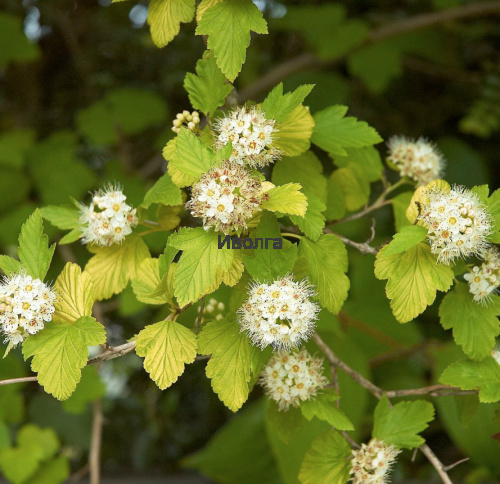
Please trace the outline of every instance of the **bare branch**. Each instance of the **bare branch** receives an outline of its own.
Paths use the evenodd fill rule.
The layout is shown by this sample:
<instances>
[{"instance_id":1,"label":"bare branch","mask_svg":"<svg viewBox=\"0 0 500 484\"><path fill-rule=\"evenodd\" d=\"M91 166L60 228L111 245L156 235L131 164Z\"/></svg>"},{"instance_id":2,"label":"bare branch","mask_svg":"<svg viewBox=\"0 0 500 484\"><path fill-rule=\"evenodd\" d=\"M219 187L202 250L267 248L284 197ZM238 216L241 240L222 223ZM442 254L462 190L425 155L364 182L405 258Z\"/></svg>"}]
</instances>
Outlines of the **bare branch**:
<instances>
[{"instance_id":1,"label":"bare branch","mask_svg":"<svg viewBox=\"0 0 500 484\"><path fill-rule=\"evenodd\" d=\"M422 444L419 448L422 452L427 458L434 467L438 473L441 479L444 484L453 484L446 471L445 467L442 463L437 457L427 444Z\"/></svg>"},{"instance_id":2,"label":"bare branch","mask_svg":"<svg viewBox=\"0 0 500 484\"><path fill-rule=\"evenodd\" d=\"M433 385L425 387L413 389L387 391L385 392L388 398L394 398L406 396L428 395L436 397L442 396L459 395L469 395L479 393L475 390L463 390L459 388L455 387L451 387L446 385Z\"/></svg>"}]
</instances>

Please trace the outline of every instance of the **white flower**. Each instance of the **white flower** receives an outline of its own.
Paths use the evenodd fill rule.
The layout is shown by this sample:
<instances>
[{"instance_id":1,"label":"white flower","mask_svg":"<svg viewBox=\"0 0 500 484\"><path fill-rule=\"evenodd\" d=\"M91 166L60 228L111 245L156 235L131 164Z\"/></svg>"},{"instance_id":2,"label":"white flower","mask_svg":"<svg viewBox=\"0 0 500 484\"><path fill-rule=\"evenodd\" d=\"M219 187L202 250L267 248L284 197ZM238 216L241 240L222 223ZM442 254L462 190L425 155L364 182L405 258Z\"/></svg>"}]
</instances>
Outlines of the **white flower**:
<instances>
[{"instance_id":1,"label":"white flower","mask_svg":"<svg viewBox=\"0 0 500 484\"><path fill-rule=\"evenodd\" d=\"M81 210L80 222L83 242L95 244L101 246L109 246L115 243L120 243L132 232L132 228L138 224L138 219L136 215L136 210L125 203L126 197L118 186L114 187L110 185L105 190L101 190L95 193L90 206L82 205Z\"/></svg>"},{"instance_id":2,"label":"white flower","mask_svg":"<svg viewBox=\"0 0 500 484\"><path fill-rule=\"evenodd\" d=\"M361 448L352 451L353 456L350 473L352 474L351 481L355 484L383 484L389 482L389 473L394 462L401 450L392 445L388 445L376 438L372 438L368 444L362 444Z\"/></svg>"},{"instance_id":3,"label":"white flower","mask_svg":"<svg viewBox=\"0 0 500 484\"><path fill-rule=\"evenodd\" d=\"M479 254L488 247L487 238L492 232L492 219L483 203L475 193L462 186L456 186L452 189L446 190L435 185L424 191L423 195L426 201L418 218L423 221L427 230L432 253L438 255L438 261L448 265L456 258Z\"/></svg>"},{"instance_id":4,"label":"white flower","mask_svg":"<svg viewBox=\"0 0 500 484\"><path fill-rule=\"evenodd\" d=\"M216 138L215 145L216 149L220 149L230 141L232 144L233 151L229 161L234 161L241 165L246 164L253 168L265 166L275 161L280 157L281 153L279 149L273 145L274 135L277 131L275 127L275 120L271 119L267 119L259 106L253 106L249 108L244 107L235 109L225 117L218 120L215 124Z\"/></svg>"},{"instance_id":5,"label":"white flower","mask_svg":"<svg viewBox=\"0 0 500 484\"><path fill-rule=\"evenodd\" d=\"M260 208L262 201L269 197L263 191L261 181L247 169L235 163L225 161L218 167L214 167L202 176L192 187L191 200L185 205L193 216L202 218L205 230L212 228L225 234L239 233L247 227L246 223Z\"/></svg>"},{"instance_id":6,"label":"white flower","mask_svg":"<svg viewBox=\"0 0 500 484\"><path fill-rule=\"evenodd\" d=\"M500 366L500 347L498 346L493 350L491 351L491 355Z\"/></svg>"},{"instance_id":7,"label":"white flower","mask_svg":"<svg viewBox=\"0 0 500 484\"><path fill-rule=\"evenodd\" d=\"M491 298L491 294L497 291L500 284L500 252L498 248L492 246L484 250L480 255L484 260L480 267L477 265L469 269L468 273L464 275L464 279L469 283L469 290L474 296L474 301L482 303L486 303Z\"/></svg>"},{"instance_id":8,"label":"white flower","mask_svg":"<svg viewBox=\"0 0 500 484\"><path fill-rule=\"evenodd\" d=\"M54 304L56 296L52 289L45 284L39 279L34 279L23 271L10 277L5 278L0 285L0 328L6 341L13 347L22 342L30 334L35 334L43 328L46 322L50 322L55 309Z\"/></svg>"},{"instance_id":9,"label":"white flower","mask_svg":"<svg viewBox=\"0 0 500 484\"><path fill-rule=\"evenodd\" d=\"M281 352L273 355L270 359L260 377L260 384L264 387L267 394L270 398L276 401L280 410L288 410L290 405L297 407L301 401L308 400L316 396L317 392L323 388L328 383L328 379L323 375L322 359L315 356L311 356L305 348L300 351L290 352Z\"/></svg>"},{"instance_id":10,"label":"white flower","mask_svg":"<svg viewBox=\"0 0 500 484\"><path fill-rule=\"evenodd\" d=\"M181 127L185 127L191 131L197 131L200 121L199 114L196 110L191 113L185 109L182 113L178 113L173 121L173 126L171 130L178 134L180 131Z\"/></svg>"},{"instance_id":11,"label":"white flower","mask_svg":"<svg viewBox=\"0 0 500 484\"><path fill-rule=\"evenodd\" d=\"M309 298L316 295L306 279L296 283L290 275L275 280L272 284L262 284L254 283L249 290L249 296L238 311L238 321L243 331L247 332L253 344L263 349L268 345L272 345L274 349L280 349L287 350L298 347L303 340L307 340L314 329L318 313L320 309L318 304L311 302Z\"/></svg>"},{"instance_id":12,"label":"white flower","mask_svg":"<svg viewBox=\"0 0 500 484\"><path fill-rule=\"evenodd\" d=\"M425 185L434 180L439 178L443 175L445 162L444 157L435 144L423 138L416 140L402 136L392 136L388 142L388 159L399 168L401 176L405 176L414 180L420 185Z\"/></svg>"}]
</instances>

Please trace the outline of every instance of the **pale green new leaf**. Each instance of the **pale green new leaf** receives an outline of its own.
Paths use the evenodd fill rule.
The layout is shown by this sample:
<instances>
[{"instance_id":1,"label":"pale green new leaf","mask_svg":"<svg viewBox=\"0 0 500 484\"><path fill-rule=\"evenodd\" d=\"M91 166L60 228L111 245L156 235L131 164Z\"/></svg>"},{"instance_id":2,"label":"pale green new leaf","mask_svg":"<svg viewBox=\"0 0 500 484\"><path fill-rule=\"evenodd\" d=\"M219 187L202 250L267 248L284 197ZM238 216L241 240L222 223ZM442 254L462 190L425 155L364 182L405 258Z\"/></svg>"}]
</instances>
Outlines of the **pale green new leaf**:
<instances>
[{"instance_id":1,"label":"pale green new leaf","mask_svg":"<svg viewBox=\"0 0 500 484\"><path fill-rule=\"evenodd\" d=\"M333 389L327 389L318 394L317 396L305 401L301 402L300 409L305 417L310 421L315 417L316 417L327 422L338 430L354 430L354 426L347 416L338 408L337 408L335 403L340 398L335 393Z\"/></svg>"},{"instance_id":2,"label":"pale green new leaf","mask_svg":"<svg viewBox=\"0 0 500 484\"><path fill-rule=\"evenodd\" d=\"M147 258L142 261L139 267L135 277L132 281L132 288L138 300L146 304L151 304L156 305L169 303L170 299L166 292L153 296L153 295L163 279L160 276L160 263L159 259Z\"/></svg>"},{"instance_id":3,"label":"pale green new leaf","mask_svg":"<svg viewBox=\"0 0 500 484\"><path fill-rule=\"evenodd\" d=\"M461 346L464 352L472 359L479 360L489 355L495 344L495 339L500 333L500 322L498 318L500 314L500 297L493 293L489 302L483 305L474 301L473 296L469 291L468 284L457 282L455 288L444 297L439 309L440 322L445 329L453 329L453 336L456 343Z\"/></svg>"},{"instance_id":4,"label":"pale green new leaf","mask_svg":"<svg viewBox=\"0 0 500 484\"><path fill-rule=\"evenodd\" d=\"M425 242L421 242L405 252L391 255L387 255L385 246L377 255L375 266L375 276L379 279L388 279L386 287L386 295L391 301L390 305L396 318L399 322L404 323L412 320L424 311L426 307L433 303L436 297L437 290L446 291L451 287L454 276L452 269L446 265L438 264L435 256L431 253L430 248Z\"/></svg>"},{"instance_id":5,"label":"pale green new leaf","mask_svg":"<svg viewBox=\"0 0 500 484\"><path fill-rule=\"evenodd\" d=\"M310 148L312 135L314 126L314 120L309 111L310 110L301 104L293 110L283 122L277 125L278 131L272 145L279 149L286 156L298 156Z\"/></svg>"},{"instance_id":6,"label":"pale green new leaf","mask_svg":"<svg viewBox=\"0 0 500 484\"><path fill-rule=\"evenodd\" d=\"M183 251L176 270L174 285L174 294L181 307L196 301L203 295L216 289L215 285L218 267L225 271L230 269L234 256L233 250L225 248L218 249L218 234L213 231L208 232L201 228L192 229L184 228L169 237L169 245Z\"/></svg>"},{"instance_id":7,"label":"pale green new leaf","mask_svg":"<svg viewBox=\"0 0 500 484\"><path fill-rule=\"evenodd\" d=\"M172 385L184 371L185 364L192 363L196 356L197 342L194 333L180 324L173 321L165 320L155 324L149 325L138 334L136 338L136 352L139 356L144 357L144 368L162 391Z\"/></svg>"},{"instance_id":8,"label":"pale green new leaf","mask_svg":"<svg viewBox=\"0 0 500 484\"><path fill-rule=\"evenodd\" d=\"M85 316L78 319L72 324L64 321L48 323L44 330L26 339L23 344L23 353L25 360L32 356L31 369L38 374L38 382L44 387L46 392L53 394L58 400L65 400L72 394L81 378L81 369L87 364L88 354L88 346L103 344L106 340L106 333L104 327L93 318Z\"/></svg>"},{"instance_id":9,"label":"pale green new leaf","mask_svg":"<svg viewBox=\"0 0 500 484\"><path fill-rule=\"evenodd\" d=\"M268 119L274 119L278 123L284 122L292 113L306 98L314 87L314 85L304 85L300 86L294 91L283 94L283 83L280 83L271 91L263 102L262 107Z\"/></svg>"},{"instance_id":10,"label":"pale green new leaf","mask_svg":"<svg viewBox=\"0 0 500 484\"><path fill-rule=\"evenodd\" d=\"M295 215L290 215L290 220L300 228L303 233L313 241L317 241L322 234L325 226L325 216L321 213L326 210L326 205L318 198L314 195L308 193L307 198L308 204L306 213L304 217L300 217Z\"/></svg>"},{"instance_id":11,"label":"pale green new leaf","mask_svg":"<svg viewBox=\"0 0 500 484\"><path fill-rule=\"evenodd\" d=\"M14 273L19 272L22 268L21 262L9 256L5 255L0 255L0 269L8 276Z\"/></svg>"},{"instance_id":12,"label":"pale green new leaf","mask_svg":"<svg viewBox=\"0 0 500 484\"><path fill-rule=\"evenodd\" d=\"M211 379L212 388L226 406L234 412L238 410L248 398L250 381L252 372L256 374L260 371L255 362L260 360L261 350L251 344L246 334L240 332L240 326L234 321L219 320L209 323L204 327L198 338L199 346L198 352L203 355L212 355L206 366L207 377Z\"/></svg>"},{"instance_id":13,"label":"pale green new leaf","mask_svg":"<svg viewBox=\"0 0 500 484\"><path fill-rule=\"evenodd\" d=\"M479 390L479 398L481 402L486 403L496 402L500 400L500 364L492 357L487 357L481 361L460 360L451 364L445 369L440 377L439 381L444 384L461 388L463 390Z\"/></svg>"},{"instance_id":14,"label":"pale green new leaf","mask_svg":"<svg viewBox=\"0 0 500 484\"><path fill-rule=\"evenodd\" d=\"M427 428L428 424L434 417L434 408L431 403L421 400L398 403L391 408L388 400L385 395L379 402L374 413L374 423L372 436L384 441L386 444L393 445L399 448L414 448L423 444L426 441L418 434Z\"/></svg>"},{"instance_id":15,"label":"pale green new leaf","mask_svg":"<svg viewBox=\"0 0 500 484\"><path fill-rule=\"evenodd\" d=\"M288 184L271 188L268 193L270 199L263 201L262 208L275 212L279 212L284 214L297 215L304 218L308 206L307 199L305 195L301 191L301 185L297 183L288 183Z\"/></svg>"},{"instance_id":16,"label":"pale green new leaf","mask_svg":"<svg viewBox=\"0 0 500 484\"><path fill-rule=\"evenodd\" d=\"M192 73L187 73L184 82L184 87L188 94L190 102L194 108L206 114L213 114L219 106L223 105L226 98L233 88L232 84L226 82L226 78L217 65L214 56L206 51L196 65L196 75Z\"/></svg>"},{"instance_id":17,"label":"pale green new leaf","mask_svg":"<svg viewBox=\"0 0 500 484\"><path fill-rule=\"evenodd\" d=\"M150 25L151 35L154 43L159 47L163 47L169 43L180 31L180 24L188 22L193 19L195 11L195 0L151 0L148 11L148 24Z\"/></svg>"},{"instance_id":18,"label":"pale green new leaf","mask_svg":"<svg viewBox=\"0 0 500 484\"><path fill-rule=\"evenodd\" d=\"M22 265L26 272L34 278L43 280L49 268L55 248L55 244L49 247L48 237L43 234L43 228L42 217L40 212L37 208L22 227L19 242L18 255Z\"/></svg>"},{"instance_id":19,"label":"pale green new leaf","mask_svg":"<svg viewBox=\"0 0 500 484\"><path fill-rule=\"evenodd\" d=\"M382 141L382 139L375 129L369 126L366 122L360 121L353 117L344 117L348 109L346 106L336 105L327 108L315 114L314 117L315 126L311 141L322 149L334 155L347 156L347 151L343 148L359 148L376 144Z\"/></svg>"},{"instance_id":20,"label":"pale green new leaf","mask_svg":"<svg viewBox=\"0 0 500 484\"><path fill-rule=\"evenodd\" d=\"M72 324L81 317L86 316L91 316L94 299L94 287L91 276L86 272L82 272L81 268L76 264L72 263L67 263L56 280L54 287L57 297L55 304L55 309L54 320L61 320Z\"/></svg>"},{"instance_id":21,"label":"pale green new leaf","mask_svg":"<svg viewBox=\"0 0 500 484\"><path fill-rule=\"evenodd\" d=\"M260 34L267 34L267 24L257 6L250 0L226 0L205 11L199 22L196 32L197 35L208 35L208 48L214 52L218 66L231 82L237 77L246 58L246 50L250 43L250 32L253 31Z\"/></svg>"},{"instance_id":22,"label":"pale green new leaf","mask_svg":"<svg viewBox=\"0 0 500 484\"><path fill-rule=\"evenodd\" d=\"M347 272L348 264L347 251L342 241L333 235L323 235L315 242L311 241L305 237L300 240L298 255L306 258L308 265L308 271L312 284L316 286L317 291L320 304L334 314L338 313L347 297L350 284L349 280L345 274Z\"/></svg>"},{"instance_id":23,"label":"pale green new leaf","mask_svg":"<svg viewBox=\"0 0 500 484\"><path fill-rule=\"evenodd\" d=\"M403 226L400 231L393 236L393 240L387 245L384 252L386 256L400 253L408 250L420 242L424 240L427 235L427 230L423 227L417 225Z\"/></svg>"},{"instance_id":24,"label":"pale green new leaf","mask_svg":"<svg viewBox=\"0 0 500 484\"><path fill-rule=\"evenodd\" d=\"M298 477L302 484L316 484L320 483L337 484L344 484L348 482L350 477L349 473L351 468L349 457L352 455L350 446L344 438L336 431L329 431L322 434L313 441L303 460Z\"/></svg>"},{"instance_id":25,"label":"pale green new leaf","mask_svg":"<svg viewBox=\"0 0 500 484\"><path fill-rule=\"evenodd\" d=\"M77 228L79 224L78 220L80 215L76 207L64 206L50 205L39 209L42 217L56 227L63 230L69 230Z\"/></svg>"},{"instance_id":26,"label":"pale green new leaf","mask_svg":"<svg viewBox=\"0 0 500 484\"><path fill-rule=\"evenodd\" d=\"M151 204L158 203L165 205L178 205L182 203L182 198L181 191L173 182L169 174L168 173L164 173L146 194L141 207L148 208Z\"/></svg>"},{"instance_id":27,"label":"pale green new leaf","mask_svg":"<svg viewBox=\"0 0 500 484\"><path fill-rule=\"evenodd\" d=\"M115 244L109 247L100 247L95 249L95 255L90 259L85 268L85 271L90 274L94 283L96 301L109 298L114 294L120 293L127 285L129 281L134 278L140 265L144 259L150 257L149 249L141 237L132 234L121 244Z\"/></svg>"}]
</instances>

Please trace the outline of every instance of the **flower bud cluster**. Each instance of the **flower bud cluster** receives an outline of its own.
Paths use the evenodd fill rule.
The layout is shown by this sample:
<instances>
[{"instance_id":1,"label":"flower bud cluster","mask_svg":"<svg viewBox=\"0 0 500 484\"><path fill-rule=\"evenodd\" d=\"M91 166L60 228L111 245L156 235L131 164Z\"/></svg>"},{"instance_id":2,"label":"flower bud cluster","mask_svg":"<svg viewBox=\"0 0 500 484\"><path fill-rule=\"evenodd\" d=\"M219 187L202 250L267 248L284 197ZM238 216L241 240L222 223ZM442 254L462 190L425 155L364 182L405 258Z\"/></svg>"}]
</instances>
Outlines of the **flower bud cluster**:
<instances>
[{"instance_id":1,"label":"flower bud cluster","mask_svg":"<svg viewBox=\"0 0 500 484\"><path fill-rule=\"evenodd\" d=\"M355 484L383 484L389 482L389 473L394 462L401 450L392 445L388 445L376 438L372 438L368 444L362 444L361 448L352 451L353 456L350 473L352 474L351 481Z\"/></svg>"},{"instance_id":2,"label":"flower bud cluster","mask_svg":"<svg viewBox=\"0 0 500 484\"><path fill-rule=\"evenodd\" d=\"M214 298L210 298L208 302L204 307L201 321L204 322L206 318L208 319L223 320L223 315L222 313L225 309L225 304L219 300L219 302ZM201 311L201 305L198 309L198 315Z\"/></svg>"},{"instance_id":3,"label":"flower bud cluster","mask_svg":"<svg viewBox=\"0 0 500 484\"><path fill-rule=\"evenodd\" d=\"M215 126L216 134L216 140L215 145L216 149L220 149L231 141L233 150L230 161L234 161L240 164L246 164L253 168L265 166L277 160L280 156L280 150L273 145L273 135L278 131L275 127L275 120L267 119L259 106L253 106L249 108L244 107L235 109L227 116L217 121Z\"/></svg>"},{"instance_id":4,"label":"flower bud cluster","mask_svg":"<svg viewBox=\"0 0 500 484\"><path fill-rule=\"evenodd\" d=\"M89 243L101 246L109 246L116 243L121 243L138 223L135 209L125 203L126 197L119 187L114 187L110 186L104 190L101 190L95 193L90 206L82 205L80 219L81 229L84 243Z\"/></svg>"},{"instance_id":5,"label":"flower bud cluster","mask_svg":"<svg viewBox=\"0 0 500 484\"><path fill-rule=\"evenodd\" d=\"M39 279L34 279L24 272L5 278L0 285L0 327L7 343L14 347L25 340L28 335L35 334L43 328L45 323L51 321L55 310L54 305L56 294L45 284Z\"/></svg>"},{"instance_id":6,"label":"flower bud cluster","mask_svg":"<svg viewBox=\"0 0 500 484\"><path fill-rule=\"evenodd\" d=\"M182 126L185 126L188 130L194 131L198 128L200 121L199 113L196 111L190 112L185 109L182 113L178 113L173 121L172 131L178 134Z\"/></svg>"},{"instance_id":7,"label":"flower bud cluster","mask_svg":"<svg viewBox=\"0 0 500 484\"><path fill-rule=\"evenodd\" d=\"M263 191L262 185L258 177L245 168L235 163L225 161L219 167L215 167L208 171L192 186L191 200L185 205L193 216L202 218L205 230L212 228L227 235L233 233L238 233L247 227L247 223L260 208L261 202L269 197Z\"/></svg>"},{"instance_id":8,"label":"flower bud cluster","mask_svg":"<svg viewBox=\"0 0 500 484\"><path fill-rule=\"evenodd\" d=\"M300 401L308 400L312 397L316 396L317 392L327 385L328 380L323 374L323 360L315 356L311 356L305 348L300 351L288 352L281 352L274 354L270 359L260 377L260 383L264 388L268 396L278 404L279 410L287 411L291 404L294 408L299 406Z\"/></svg>"},{"instance_id":9,"label":"flower bud cluster","mask_svg":"<svg viewBox=\"0 0 500 484\"><path fill-rule=\"evenodd\" d=\"M464 279L469 283L469 291L474 295L473 299L477 302L485 302L500 285L500 250L497 248L492 246L485 250L484 250L481 256L484 260L480 267L477 265L470 269L468 273L464 275Z\"/></svg>"},{"instance_id":10,"label":"flower bud cluster","mask_svg":"<svg viewBox=\"0 0 500 484\"><path fill-rule=\"evenodd\" d=\"M477 194L461 186L456 186L450 190L433 186L423 192L423 196L426 201L418 218L423 221L427 229L432 253L437 255L440 262L448 264L458 257L466 257L474 254L478 254L488 247L486 238L492 231L492 219L484 205L480 200Z\"/></svg>"},{"instance_id":11,"label":"flower bud cluster","mask_svg":"<svg viewBox=\"0 0 500 484\"><path fill-rule=\"evenodd\" d=\"M274 281L270 284L262 284L254 283L249 290L249 297L238 311L238 320L243 330L247 332L253 344L263 349L268 345L272 345L274 349L290 350L299 346L302 340L307 340L314 329L316 320L320 309L318 304L309 301L315 294L307 279L296 283L291 276L287 275Z\"/></svg>"},{"instance_id":12,"label":"flower bud cluster","mask_svg":"<svg viewBox=\"0 0 500 484\"><path fill-rule=\"evenodd\" d=\"M442 154L434 144L423 138L416 140L402 136L392 136L388 142L388 160L399 168L401 177L405 176L414 180L420 185L425 185L434 180L442 176L445 162Z\"/></svg>"}]
</instances>

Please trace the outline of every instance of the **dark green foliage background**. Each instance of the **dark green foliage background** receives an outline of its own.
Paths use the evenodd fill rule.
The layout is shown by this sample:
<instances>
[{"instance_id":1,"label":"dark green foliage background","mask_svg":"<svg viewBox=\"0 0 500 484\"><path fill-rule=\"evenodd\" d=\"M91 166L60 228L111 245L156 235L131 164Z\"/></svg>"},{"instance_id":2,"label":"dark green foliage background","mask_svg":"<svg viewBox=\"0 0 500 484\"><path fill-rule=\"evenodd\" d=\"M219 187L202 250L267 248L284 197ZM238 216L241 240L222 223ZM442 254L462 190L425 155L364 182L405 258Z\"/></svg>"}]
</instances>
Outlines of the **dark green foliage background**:
<instances>
[{"instance_id":1,"label":"dark green foliage background","mask_svg":"<svg viewBox=\"0 0 500 484\"><path fill-rule=\"evenodd\" d=\"M195 36L193 24L182 25L181 33L163 50L153 46L147 26L132 25L130 11L141 12L134 1L112 5L94 0L0 0L0 252L10 254L14 252L20 226L36 206L69 203L69 197L88 202L88 192L111 180L122 183L130 203L137 205L165 167L160 151L172 136L171 121L177 112L191 108L183 84L186 72L191 72L206 47L201 36ZM247 53L247 61L235 85L241 101L261 101L273 86L283 79L286 91L305 83L317 85L307 100L312 113L336 103L349 105L351 114L375 127L385 140L394 133L434 139L449 161L445 178L451 183L500 185L498 129L500 117L500 31L498 16L478 15L396 35L366 47L358 46L360 33L377 32L409 17L461 6L460 0L408 1L271 1L263 1L271 35L255 37ZM212 392L201 361L188 366L179 382L162 393L143 370L139 358L133 354L104 364L105 373L122 382L121 390L104 399L105 422L102 457L104 475L164 475L180 472L182 460L200 448L231 415ZM418 322L402 326L393 318L383 291L384 284L373 277L373 257L350 253L352 288L341 319L325 315L321 324L331 323L333 345L341 357L360 371L372 372L376 384L389 389L422 387L433 382L428 366L440 369L457 357L457 348L438 346L447 336L437 322L437 303ZM478 411L473 399L445 397L436 402L439 418L425 434L431 446L446 464L469 454L472 462L462 465L456 476L466 475L469 483L500 475L500 444L490 439L500 428L485 427L499 405L482 405ZM255 389L242 414L247 424L225 429L229 438L221 446L215 440L207 453L190 458L189 463L222 482L280 482L269 444L259 441L265 431L260 389ZM72 408L53 399L34 384L0 387L0 419L15 428L28 421L56 429L75 471L85 465L90 440L91 404L85 402ZM155 310L137 302L130 289L103 305L110 344L119 344L156 319ZM353 403L350 416L363 440L372 425L364 417L368 397L349 381L341 379ZM18 349L0 363L0 379L29 374ZM387 207L376 213L376 243L383 243L394 233L392 210ZM407 455L395 472L424 479L433 472L421 455L411 464ZM365 219L338 228L355 241L369 237L369 223ZM42 34L37 42L29 43L21 26L38 11ZM60 248L48 277L55 279L69 253ZM395 365L379 355L409 348L414 348ZM146 239L153 251L162 251L167 234L153 235ZM89 254L76 244L71 255L83 264ZM468 433L467 425L484 429L483 438ZM100 384L89 382L89 394L100 395ZM196 307L180 316L185 322L196 317ZM330 159L323 158L326 175L334 169ZM54 240L61 235L47 223L46 230ZM217 296L229 306L227 296L221 288ZM296 437L306 445L313 435ZM183 212L183 224L191 224L189 216ZM268 72L277 74L266 84ZM373 185L374 198L381 186ZM261 468L250 464L260 459Z\"/></svg>"}]
</instances>

